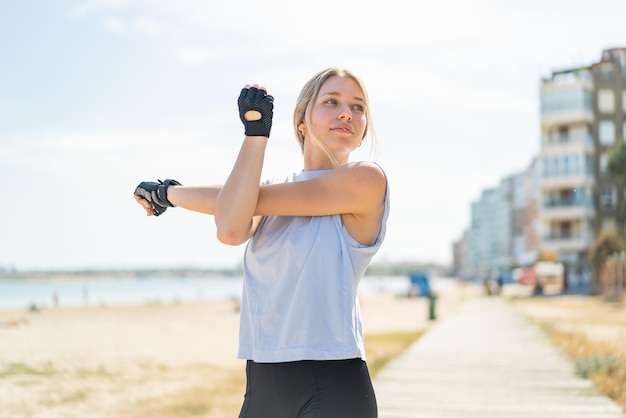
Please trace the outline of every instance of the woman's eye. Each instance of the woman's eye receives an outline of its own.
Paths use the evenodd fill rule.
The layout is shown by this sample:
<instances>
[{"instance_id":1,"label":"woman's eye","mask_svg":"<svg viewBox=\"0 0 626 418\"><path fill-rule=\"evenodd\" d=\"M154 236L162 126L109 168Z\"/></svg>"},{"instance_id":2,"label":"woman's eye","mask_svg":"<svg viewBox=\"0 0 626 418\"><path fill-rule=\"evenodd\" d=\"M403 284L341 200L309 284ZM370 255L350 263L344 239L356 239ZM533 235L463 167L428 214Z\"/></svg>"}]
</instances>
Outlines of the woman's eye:
<instances>
[{"instance_id":1,"label":"woman's eye","mask_svg":"<svg viewBox=\"0 0 626 418\"><path fill-rule=\"evenodd\" d=\"M337 100L335 99L329 99L324 103L333 104L337 104Z\"/></svg>"},{"instance_id":2,"label":"woman's eye","mask_svg":"<svg viewBox=\"0 0 626 418\"><path fill-rule=\"evenodd\" d=\"M364 110L364 106L360 105L353 105L352 108L357 111L359 112L363 112Z\"/></svg>"}]
</instances>

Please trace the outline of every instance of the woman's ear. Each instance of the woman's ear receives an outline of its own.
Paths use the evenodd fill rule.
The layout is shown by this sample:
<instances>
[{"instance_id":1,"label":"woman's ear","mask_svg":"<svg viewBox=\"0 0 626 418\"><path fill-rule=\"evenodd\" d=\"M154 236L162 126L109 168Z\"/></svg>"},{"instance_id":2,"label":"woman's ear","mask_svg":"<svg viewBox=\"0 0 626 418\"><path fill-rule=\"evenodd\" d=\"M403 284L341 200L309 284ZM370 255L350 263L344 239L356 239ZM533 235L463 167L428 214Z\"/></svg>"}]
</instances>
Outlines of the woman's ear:
<instances>
[{"instance_id":1,"label":"woman's ear","mask_svg":"<svg viewBox=\"0 0 626 418\"><path fill-rule=\"evenodd\" d=\"M301 136L305 136L306 132L306 124L303 122L301 122L298 126L298 131L303 135Z\"/></svg>"}]
</instances>

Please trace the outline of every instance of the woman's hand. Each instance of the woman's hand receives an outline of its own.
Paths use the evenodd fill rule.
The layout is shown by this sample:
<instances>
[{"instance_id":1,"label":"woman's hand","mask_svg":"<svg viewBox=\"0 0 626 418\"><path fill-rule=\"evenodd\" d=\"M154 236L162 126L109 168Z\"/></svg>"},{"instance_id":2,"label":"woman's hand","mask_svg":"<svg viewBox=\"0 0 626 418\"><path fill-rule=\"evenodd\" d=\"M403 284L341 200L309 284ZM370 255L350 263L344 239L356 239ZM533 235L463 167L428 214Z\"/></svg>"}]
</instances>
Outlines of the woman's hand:
<instances>
[{"instance_id":1,"label":"woman's hand","mask_svg":"<svg viewBox=\"0 0 626 418\"><path fill-rule=\"evenodd\" d=\"M255 84L253 85L246 85L242 90L238 99L238 103L240 118L245 128L245 132L246 136L261 136L269 138L272 125L273 111L273 105L274 97L268 94L264 88Z\"/></svg>"},{"instance_id":2,"label":"woman's hand","mask_svg":"<svg viewBox=\"0 0 626 418\"><path fill-rule=\"evenodd\" d=\"M143 207L146 212L147 216L154 216L152 205L145 199L139 196L135 195L134 196L135 200Z\"/></svg>"},{"instance_id":3,"label":"woman's hand","mask_svg":"<svg viewBox=\"0 0 626 418\"><path fill-rule=\"evenodd\" d=\"M134 195L139 197L146 201L150 206L153 215L158 216L165 212L168 207L174 207L175 205L170 202L167 197L167 190L172 185L181 185L177 180L167 179L165 181L151 182L142 182L135 188Z\"/></svg>"}]
</instances>

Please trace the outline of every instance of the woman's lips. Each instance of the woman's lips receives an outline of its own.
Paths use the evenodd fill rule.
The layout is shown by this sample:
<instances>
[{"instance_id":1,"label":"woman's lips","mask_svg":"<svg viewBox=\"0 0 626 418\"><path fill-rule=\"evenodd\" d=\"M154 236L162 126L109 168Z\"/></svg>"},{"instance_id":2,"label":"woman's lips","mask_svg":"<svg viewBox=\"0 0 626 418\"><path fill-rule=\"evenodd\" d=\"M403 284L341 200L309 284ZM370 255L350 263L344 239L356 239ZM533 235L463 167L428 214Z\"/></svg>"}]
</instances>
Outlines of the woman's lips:
<instances>
[{"instance_id":1,"label":"woman's lips","mask_svg":"<svg viewBox=\"0 0 626 418\"><path fill-rule=\"evenodd\" d=\"M353 132L353 131L350 127L346 126L336 126L338 127L334 127L330 130L342 132L344 133L348 133L352 134Z\"/></svg>"}]
</instances>

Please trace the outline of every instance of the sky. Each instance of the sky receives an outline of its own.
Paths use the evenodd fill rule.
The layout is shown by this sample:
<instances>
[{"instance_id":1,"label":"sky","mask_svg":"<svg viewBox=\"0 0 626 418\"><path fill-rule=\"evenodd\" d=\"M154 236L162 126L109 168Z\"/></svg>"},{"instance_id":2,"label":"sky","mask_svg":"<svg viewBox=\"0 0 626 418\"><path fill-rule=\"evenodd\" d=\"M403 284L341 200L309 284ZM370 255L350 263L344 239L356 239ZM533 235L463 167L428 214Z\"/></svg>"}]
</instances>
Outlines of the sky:
<instances>
[{"instance_id":1,"label":"sky","mask_svg":"<svg viewBox=\"0 0 626 418\"><path fill-rule=\"evenodd\" d=\"M377 160L388 175L391 201L386 240L373 262L451 263L452 245L469 225L470 206L485 188L497 186L502 178L525 169L540 149L539 87L552 71L597 63L603 49L626 46L626 1L616 0L585 2L538 0L458 0L424 1L316 0L215 1L211 0L33 0L0 2L0 269L34 270L156 268L227 268L239 266L245 246L229 247L217 242L213 217L175 208L158 217L148 217L131 195L139 181L173 178L186 185L220 184L226 181L244 135L235 100L244 84L261 83L275 98L274 121L262 176L281 177L302 169L302 159L291 125L293 106L303 84L318 71L331 66L350 69L364 81L371 104L372 122L379 141L379 152L372 157L364 145L352 158Z\"/></svg>"}]
</instances>

